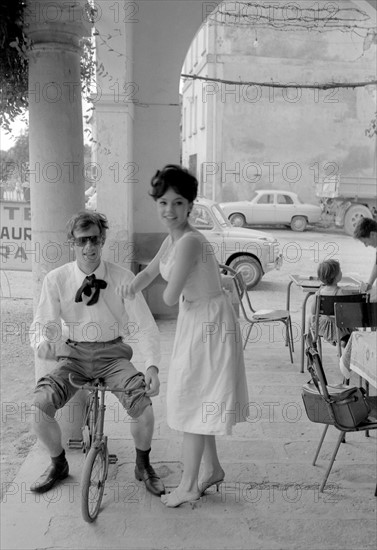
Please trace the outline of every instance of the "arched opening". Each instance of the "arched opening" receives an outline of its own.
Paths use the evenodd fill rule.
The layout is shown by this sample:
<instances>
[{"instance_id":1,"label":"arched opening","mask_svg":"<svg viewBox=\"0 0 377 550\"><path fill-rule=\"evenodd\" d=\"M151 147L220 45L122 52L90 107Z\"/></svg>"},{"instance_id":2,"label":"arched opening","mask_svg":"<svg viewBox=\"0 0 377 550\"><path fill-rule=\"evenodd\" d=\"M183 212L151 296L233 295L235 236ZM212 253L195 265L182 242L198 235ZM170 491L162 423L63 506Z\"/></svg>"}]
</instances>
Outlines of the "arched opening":
<instances>
[{"instance_id":1,"label":"arched opening","mask_svg":"<svg viewBox=\"0 0 377 550\"><path fill-rule=\"evenodd\" d=\"M182 84L182 162L195 172L199 180L202 194L214 200L223 201L251 199L256 189L273 188L295 191L306 201L317 202L316 185L328 176L376 178L375 140L368 137L365 132L375 114L375 86L362 84L376 79L376 12L370 3L345 0L336 4L323 1L311 4L301 1L279 5L273 2L221 3L201 26L188 51L182 72L187 75ZM342 87L348 83L356 83L354 88Z\"/></svg>"}]
</instances>

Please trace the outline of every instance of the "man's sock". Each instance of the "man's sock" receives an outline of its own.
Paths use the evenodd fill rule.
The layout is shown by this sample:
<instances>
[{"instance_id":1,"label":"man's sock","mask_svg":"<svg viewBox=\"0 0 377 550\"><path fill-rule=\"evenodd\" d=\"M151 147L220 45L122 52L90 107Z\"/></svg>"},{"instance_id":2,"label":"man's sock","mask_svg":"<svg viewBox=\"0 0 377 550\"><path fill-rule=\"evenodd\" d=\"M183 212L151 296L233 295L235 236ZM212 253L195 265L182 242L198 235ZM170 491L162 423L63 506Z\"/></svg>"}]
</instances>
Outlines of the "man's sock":
<instances>
[{"instance_id":1,"label":"man's sock","mask_svg":"<svg viewBox=\"0 0 377 550\"><path fill-rule=\"evenodd\" d=\"M64 464L66 461L65 450L63 449L62 453L56 457L51 457L51 460L53 464L60 465Z\"/></svg>"},{"instance_id":2,"label":"man's sock","mask_svg":"<svg viewBox=\"0 0 377 550\"><path fill-rule=\"evenodd\" d=\"M149 461L149 456L151 449L144 451L146 450L141 450L136 448L136 464L139 469L142 469L150 464Z\"/></svg>"}]
</instances>

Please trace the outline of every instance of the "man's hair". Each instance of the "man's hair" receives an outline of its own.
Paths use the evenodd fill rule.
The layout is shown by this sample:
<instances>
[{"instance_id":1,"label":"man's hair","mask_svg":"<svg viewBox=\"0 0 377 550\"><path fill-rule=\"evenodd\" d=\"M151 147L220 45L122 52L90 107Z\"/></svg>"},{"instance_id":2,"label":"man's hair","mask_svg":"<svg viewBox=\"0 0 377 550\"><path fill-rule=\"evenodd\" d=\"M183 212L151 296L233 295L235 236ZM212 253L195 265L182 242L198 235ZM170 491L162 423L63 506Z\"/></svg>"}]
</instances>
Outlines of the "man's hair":
<instances>
[{"instance_id":1,"label":"man's hair","mask_svg":"<svg viewBox=\"0 0 377 550\"><path fill-rule=\"evenodd\" d=\"M336 260L331 259L323 261L319 264L317 272L318 276L322 283L329 285L333 284L340 271L340 263Z\"/></svg>"},{"instance_id":2,"label":"man's hair","mask_svg":"<svg viewBox=\"0 0 377 550\"><path fill-rule=\"evenodd\" d=\"M185 198L190 202L193 202L197 196L198 186L198 180L185 168L178 165L167 165L160 171L158 170L151 180L152 191L150 193L154 200L161 198L171 187L174 191Z\"/></svg>"},{"instance_id":3,"label":"man's hair","mask_svg":"<svg viewBox=\"0 0 377 550\"><path fill-rule=\"evenodd\" d=\"M354 238L358 239L365 238L369 238L371 232L377 232L377 221L371 218L362 217L358 222L354 230L354 235L353 233Z\"/></svg>"},{"instance_id":4,"label":"man's hair","mask_svg":"<svg viewBox=\"0 0 377 550\"><path fill-rule=\"evenodd\" d=\"M74 215L67 223L66 227L68 240L74 239L74 230L84 230L88 229L92 224L98 227L100 231L100 235L102 236L104 241L106 237L106 231L109 227L108 222L106 216L98 212L90 211L81 211Z\"/></svg>"}]
</instances>

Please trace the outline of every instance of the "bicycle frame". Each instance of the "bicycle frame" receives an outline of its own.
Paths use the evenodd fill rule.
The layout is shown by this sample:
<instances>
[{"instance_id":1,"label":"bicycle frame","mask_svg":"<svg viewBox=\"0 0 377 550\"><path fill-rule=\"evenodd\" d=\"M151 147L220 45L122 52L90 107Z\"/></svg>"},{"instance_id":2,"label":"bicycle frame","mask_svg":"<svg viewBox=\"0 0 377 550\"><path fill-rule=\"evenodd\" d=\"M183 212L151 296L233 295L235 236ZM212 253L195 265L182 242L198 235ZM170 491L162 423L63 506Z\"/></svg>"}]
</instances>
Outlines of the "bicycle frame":
<instances>
[{"instance_id":1,"label":"bicycle frame","mask_svg":"<svg viewBox=\"0 0 377 550\"><path fill-rule=\"evenodd\" d=\"M102 379L96 379L93 384L78 385L75 381L70 373L69 378L72 385L79 389L90 390L87 403L87 408L82 429L83 436L82 440L73 440L73 447L80 448L86 453L86 457L82 474L82 479L81 483L82 489L81 509L84 520L88 522L93 522L98 515L104 491L105 484L107 477L109 464L117 463L117 459L116 455L108 453L107 442L107 437L104 433L104 426L106 406L105 401L105 391L111 391L124 392L124 389L112 388L107 387Z\"/></svg>"},{"instance_id":2,"label":"bicycle frame","mask_svg":"<svg viewBox=\"0 0 377 550\"><path fill-rule=\"evenodd\" d=\"M100 381L99 383L90 388L90 395L88 396L87 409L82 429L83 435L83 452L88 452L92 445L98 446L104 438L104 423L106 407L105 402L105 389L103 385L102 386Z\"/></svg>"}]
</instances>

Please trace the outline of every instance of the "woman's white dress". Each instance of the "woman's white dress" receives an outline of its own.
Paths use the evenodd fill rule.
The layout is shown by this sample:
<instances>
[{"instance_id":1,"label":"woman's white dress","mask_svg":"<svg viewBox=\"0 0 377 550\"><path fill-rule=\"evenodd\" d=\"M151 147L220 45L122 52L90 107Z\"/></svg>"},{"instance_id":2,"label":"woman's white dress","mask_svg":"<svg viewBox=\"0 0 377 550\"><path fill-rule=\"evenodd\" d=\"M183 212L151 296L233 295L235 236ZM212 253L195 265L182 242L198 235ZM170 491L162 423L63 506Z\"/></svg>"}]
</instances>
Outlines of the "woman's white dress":
<instances>
[{"instance_id":1,"label":"woman's white dress","mask_svg":"<svg viewBox=\"0 0 377 550\"><path fill-rule=\"evenodd\" d=\"M173 429L197 434L214 435L230 434L234 424L246 421L248 414L248 394L240 328L231 301L222 288L219 267L206 239L198 232L188 232L181 239L200 239L202 246L202 255L188 277L180 299L175 339L168 378L167 395L167 423ZM168 236L169 245L160 262L160 271L163 278L167 281L175 260L175 245Z\"/></svg>"}]
</instances>

